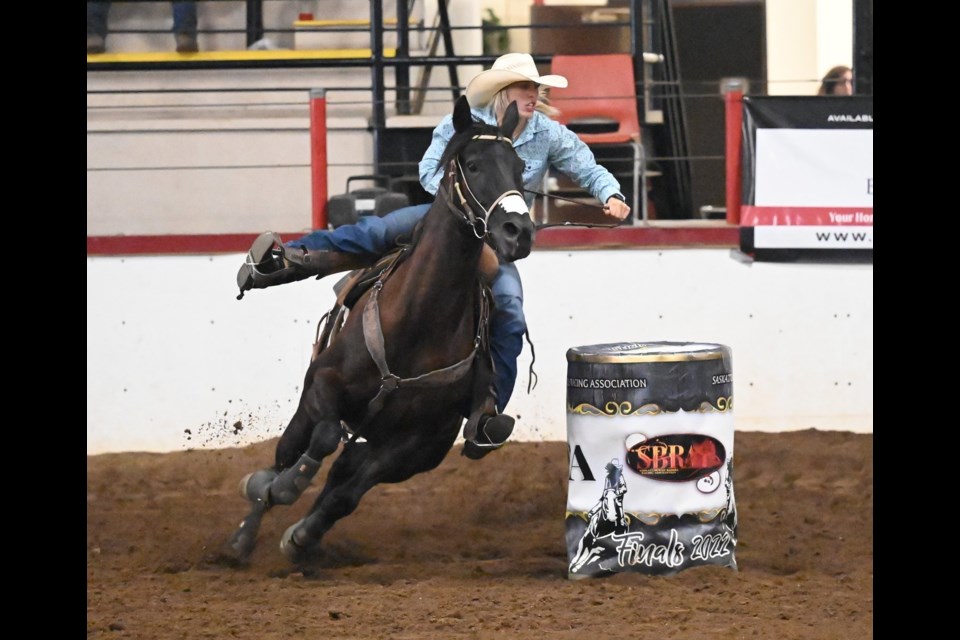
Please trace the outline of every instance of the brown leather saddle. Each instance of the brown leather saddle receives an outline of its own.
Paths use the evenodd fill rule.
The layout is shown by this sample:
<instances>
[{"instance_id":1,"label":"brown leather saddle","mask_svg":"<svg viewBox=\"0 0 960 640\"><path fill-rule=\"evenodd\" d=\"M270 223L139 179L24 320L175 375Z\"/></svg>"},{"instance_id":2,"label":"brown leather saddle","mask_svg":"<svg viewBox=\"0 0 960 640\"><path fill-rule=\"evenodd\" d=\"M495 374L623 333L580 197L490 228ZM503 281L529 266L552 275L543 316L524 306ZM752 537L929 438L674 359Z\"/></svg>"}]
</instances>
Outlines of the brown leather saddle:
<instances>
[{"instance_id":1,"label":"brown leather saddle","mask_svg":"<svg viewBox=\"0 0 960 640\"><path fill-rule=\"evenodd\" d=\"M311 360L315 359L332 341L341 330L347 315L362 295L377 283L388 278L391 271L395 268L409 255L410 245L401 245L383 256L374 265L351 271L334 284L333 289L337 297L334 306L319 321ZM487 337L489 329L489 310L484 306L491 303L493 298L487 278L478 278L478 286L482 287L480 307L476 311L477 321L483 323L478 329L478 334ZM485 348L488 342L485 338L482 342Z\"/></svg>"}]
</instances>

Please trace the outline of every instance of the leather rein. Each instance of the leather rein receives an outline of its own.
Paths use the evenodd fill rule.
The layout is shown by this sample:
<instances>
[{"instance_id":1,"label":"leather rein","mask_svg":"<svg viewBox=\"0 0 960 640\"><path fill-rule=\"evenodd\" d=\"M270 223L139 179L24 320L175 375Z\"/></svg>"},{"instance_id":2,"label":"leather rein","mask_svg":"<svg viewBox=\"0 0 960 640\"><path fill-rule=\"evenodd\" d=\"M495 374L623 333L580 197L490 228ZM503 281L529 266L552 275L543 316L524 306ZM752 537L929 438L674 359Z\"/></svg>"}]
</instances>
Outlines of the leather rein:
<instances>
[{"instance_id":1,"label":"leather rein","mask_svg":"<svg viewBox=\"0 0 960 640\"><path fill-rule=\"evenodd\" d=\"M546 228L562 226L564 227L571 226L593 228L614 228L628 224L626 220L613 224L589 223L578 223L566 221L561 223L544 223L536 224L536 230ZM542 192L528 189L524 189L525 193L530 193L548 198L566 201L581 205L587 207L603 209L604 205L600 204L584 203L576 199Z\"/></svg>"}]
</instances>

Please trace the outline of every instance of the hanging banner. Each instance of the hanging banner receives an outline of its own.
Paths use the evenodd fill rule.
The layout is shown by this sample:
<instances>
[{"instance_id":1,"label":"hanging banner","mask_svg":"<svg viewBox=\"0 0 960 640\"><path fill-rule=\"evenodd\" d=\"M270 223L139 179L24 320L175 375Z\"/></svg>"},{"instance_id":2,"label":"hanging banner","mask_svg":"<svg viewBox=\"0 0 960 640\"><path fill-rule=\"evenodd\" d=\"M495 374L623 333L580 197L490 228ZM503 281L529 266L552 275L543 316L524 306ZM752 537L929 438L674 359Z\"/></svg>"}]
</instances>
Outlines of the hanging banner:
<instances>
[{"instance_id":1,"label":"hanging banner","mask_svg":"<svg viewBox=\"0 0 960 640\"><path fill-rule=\"evenodd\" d=\"M872 97L846 96L743 97L743 200L740 213L740 251L758 260L824 260L873 262L873 132Z\"/></svg>"}]
</instances>

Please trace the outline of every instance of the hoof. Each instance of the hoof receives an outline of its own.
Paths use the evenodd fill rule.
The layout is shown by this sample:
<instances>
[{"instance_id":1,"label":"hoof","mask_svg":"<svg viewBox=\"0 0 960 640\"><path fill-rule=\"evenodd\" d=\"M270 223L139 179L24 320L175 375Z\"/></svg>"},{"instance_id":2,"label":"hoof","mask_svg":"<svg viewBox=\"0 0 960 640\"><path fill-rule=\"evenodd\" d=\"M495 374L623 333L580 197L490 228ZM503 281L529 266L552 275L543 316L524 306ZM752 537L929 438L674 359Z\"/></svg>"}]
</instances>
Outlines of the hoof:
<instances>
[{"instance_id":1,"label":"hoof","mask_svg":"<svg viewBox=\"0 0 960 640\"><path fill-rule=\"evenodd\" d=\"M253 551L256 545L256 535L241 531L237 531L229 541L226 547L221 553L221 560L225 565L229 559L238 566L246 563Z\"/></svg>"},{"instance_id":2,"label":"hoof","mask_svg":"<svg viewBox=\"0 0 960 640\"><path fill-rule=\"evenodd\" d=\"M281 538L280 545L280 551L291 563L298 564L308 561L316 555L317 546L309 547L303 546L295 540L295 531L303 525L304 520L300 520L286 529Z\"/></svg>"},{"instance_id":3,"label":"hoof","mask_svg":"<svg viewBox=\"0 0 960 640\"><path fill-rule=\"evenodd\" d=\"M270 486L279 473L272 469L263 469L246 475L240 482L239 488L240 496L254 503L260 501L267 503Z\"/></svg>"},{"instance_id":4,"label":"hoof","mask_svg":"<svg viewBox=\"0 0 960 640\"><path fill-rule=\"evenodd\" d=\"M255 505L253 509L244 519L226 544L222 548L220 553L221 561L230 561L237 564L245 563L255 548L259 531L263 516L266 511L265 507Z\"/></svg>"}]
</instances>

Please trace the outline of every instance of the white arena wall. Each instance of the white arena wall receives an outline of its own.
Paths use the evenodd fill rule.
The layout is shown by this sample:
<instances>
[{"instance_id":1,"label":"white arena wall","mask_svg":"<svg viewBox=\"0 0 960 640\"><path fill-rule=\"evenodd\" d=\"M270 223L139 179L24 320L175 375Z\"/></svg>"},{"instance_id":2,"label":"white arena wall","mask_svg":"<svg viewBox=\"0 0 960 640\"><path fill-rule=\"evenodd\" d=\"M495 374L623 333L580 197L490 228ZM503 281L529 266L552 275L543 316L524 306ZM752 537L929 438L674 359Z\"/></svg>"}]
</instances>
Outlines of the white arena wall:
<instances>
[{"instance_id":1,"label":"white arena wall","mask_svg":"<svg viewBox=\"0 0 960 640\"><path fill-rule=\"evenodd\" d=\"M811 428L873 433L873 266L869 264L790 264L743 262L729 249L646 249L537 250L518 265L523 276L526 314L535 352L536 389L527 394L531 349L526 345L520 357L517 387L507 410L518 418L513 440L566 440L566 352L570 347L615 342L670 340L722 343L733 349L736 430L777 432ZM126 451L160 452L239 446L279 436L297 404L319 318L333 303L332 287L338 276L248 292L242 301L236 300L235 276L243 254L87 258L87 455Z\"/></svg>"}]
</instances>

